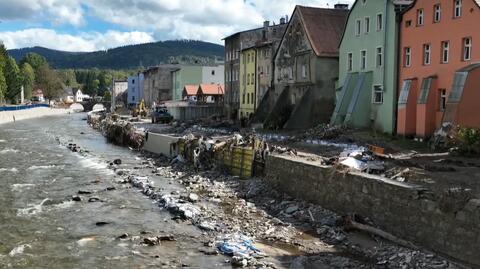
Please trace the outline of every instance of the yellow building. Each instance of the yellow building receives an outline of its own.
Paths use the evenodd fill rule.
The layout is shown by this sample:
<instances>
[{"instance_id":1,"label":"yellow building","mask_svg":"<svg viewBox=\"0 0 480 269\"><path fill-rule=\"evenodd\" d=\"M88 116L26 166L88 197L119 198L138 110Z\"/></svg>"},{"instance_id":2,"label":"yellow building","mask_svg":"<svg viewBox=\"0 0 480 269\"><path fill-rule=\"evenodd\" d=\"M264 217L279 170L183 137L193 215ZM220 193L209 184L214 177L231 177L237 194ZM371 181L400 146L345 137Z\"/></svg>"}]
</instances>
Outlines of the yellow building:
<instances>
[{"instance_id":1,"label":"yellow building","mask_svg":"<svg viewBox=\"0 0 480 269\"><path fill-rule=\"evenodd\" d=\"M240 111L239 115L240 119L249 119L252 114L254 113L256 104L255 97L256 96L255 92L257 79L256 68L256 48L249 48L241 51L240 74Z\"/></svg>"}]
</instances>

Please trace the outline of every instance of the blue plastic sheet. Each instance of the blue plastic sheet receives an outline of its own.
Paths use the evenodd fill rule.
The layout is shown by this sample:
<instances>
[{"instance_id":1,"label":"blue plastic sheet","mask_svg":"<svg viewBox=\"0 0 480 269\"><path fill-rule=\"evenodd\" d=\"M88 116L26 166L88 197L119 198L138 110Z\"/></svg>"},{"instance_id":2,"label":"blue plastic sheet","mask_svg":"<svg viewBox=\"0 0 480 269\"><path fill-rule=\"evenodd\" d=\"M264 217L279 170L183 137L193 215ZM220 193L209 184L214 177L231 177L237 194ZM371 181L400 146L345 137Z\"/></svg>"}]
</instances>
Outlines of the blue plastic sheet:
<instances>
[{"instance_id":1,"label":"blue plastic sheet","mask_svg":"<svg viewBox=\"0 0 480 269\"><path fill-rule=\"evenodd\" d=\"M23 110L35 108L40 107L47 107L48 109L49 105L47 104L33 104L31 105L10 106L0 106L0 112L3 111L10 111Z\"/></svg>"}]
</instances>

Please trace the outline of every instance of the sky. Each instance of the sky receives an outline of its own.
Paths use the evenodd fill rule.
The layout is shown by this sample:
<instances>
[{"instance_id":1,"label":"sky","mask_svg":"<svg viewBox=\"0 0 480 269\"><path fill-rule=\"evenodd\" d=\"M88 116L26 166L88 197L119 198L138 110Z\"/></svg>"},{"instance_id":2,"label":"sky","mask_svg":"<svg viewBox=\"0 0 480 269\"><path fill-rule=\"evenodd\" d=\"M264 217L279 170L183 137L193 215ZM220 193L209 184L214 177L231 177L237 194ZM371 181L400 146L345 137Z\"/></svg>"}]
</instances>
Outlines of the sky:
<instances>
[{"instance_id":1,"label":"sky","mask_svg":"<svg viewBox=\"0 0 480 269\"><path fill-rule=\"evenodd\" d=\"M295 4L319 7L332 7L338 3L346 3L351 4L354 0L195 0L10 0L0 0L0 39L8 49L38 46L67 51L89 51L104 50L119 46L176 39L191 39L223 44L222 38L236 32L263 26L263 21L268 20L278 24L280 17L287 15L291 17Z\"/></svg>"}]
</instances>

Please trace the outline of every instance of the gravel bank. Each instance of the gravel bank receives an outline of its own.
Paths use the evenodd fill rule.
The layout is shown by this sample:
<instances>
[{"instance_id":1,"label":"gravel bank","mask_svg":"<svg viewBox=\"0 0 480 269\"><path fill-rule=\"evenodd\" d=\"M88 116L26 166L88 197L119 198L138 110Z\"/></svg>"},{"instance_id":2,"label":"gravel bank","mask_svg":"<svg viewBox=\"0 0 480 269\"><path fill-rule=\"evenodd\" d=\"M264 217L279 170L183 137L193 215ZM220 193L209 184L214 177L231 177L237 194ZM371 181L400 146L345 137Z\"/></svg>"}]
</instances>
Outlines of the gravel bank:
<instances>
[{"instance_id":1,"label":"gravel bank","mask_svg":"<svg viewBox=\"0 0 480 269\"><path fill-rule=\"evenodd\" d=\"M34 108L30 109L14 111L4 111L0 112L0 124L8 123L13 122L15 117L16 121L47 116L66 114L71 111L68 109L55 109L43 107Z\"/></svg>"}]
</instances>

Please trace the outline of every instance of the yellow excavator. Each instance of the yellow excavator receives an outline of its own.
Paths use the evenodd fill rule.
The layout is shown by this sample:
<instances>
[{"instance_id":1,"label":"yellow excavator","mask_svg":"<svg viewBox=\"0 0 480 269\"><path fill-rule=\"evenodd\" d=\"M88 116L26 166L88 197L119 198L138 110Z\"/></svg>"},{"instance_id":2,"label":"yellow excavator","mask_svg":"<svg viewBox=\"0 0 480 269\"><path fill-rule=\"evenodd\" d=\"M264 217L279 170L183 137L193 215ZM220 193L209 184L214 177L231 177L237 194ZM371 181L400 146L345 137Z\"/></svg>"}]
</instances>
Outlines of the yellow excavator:
<instances>
[{"instance_id":1,"label":"yellow excavator","mask_svg":"<svg viewBox=\"0 0 480 269\"><path fill-rule=\"evenodd\" d=\"M144 100L142 99L140 103L133 109L132 114L133 117L138 117L143 118L147 117L147 112Z\"/></svg>"}]
</instances>

